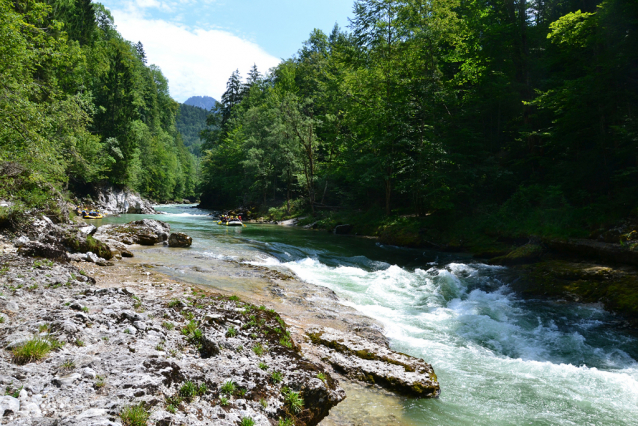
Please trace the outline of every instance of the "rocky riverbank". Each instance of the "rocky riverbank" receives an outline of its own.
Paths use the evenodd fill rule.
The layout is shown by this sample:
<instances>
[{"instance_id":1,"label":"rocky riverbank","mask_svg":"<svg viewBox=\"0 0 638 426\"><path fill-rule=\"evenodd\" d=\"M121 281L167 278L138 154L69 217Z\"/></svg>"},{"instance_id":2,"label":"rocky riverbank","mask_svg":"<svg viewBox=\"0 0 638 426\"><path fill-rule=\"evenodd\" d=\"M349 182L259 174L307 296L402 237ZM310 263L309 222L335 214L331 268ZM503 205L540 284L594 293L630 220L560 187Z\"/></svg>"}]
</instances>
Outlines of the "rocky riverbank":
<instances>
[{"instance_id":1,"label":"rocky riverbank","mask_svg":"<svg viewBox=\"0 0 638 426\"><path fill-rule=\"evenodd\" d=\"M86 197L78 200L78 204L88 209L96 209L103 213L110 215L119 214L157 214L150 201L146 200L134 191L126 188L118 188L111 186L104 186L102 187L96 187L94 196L90 197Z\"/></svg>"},{"instance_id":2,"label":"rocky riverbank","mask_svg":"<svg viewBox=\"0 0 638 426\"><path fill-rule=\"evenodd\" d=\"M348 380L417 397L435 397L441 392L433 369L422 360L390 351L377 325L355 313L339 307L334 294L317 295L332 292L301 283L262 267L233 265L265 275L272 282L268 290L284 297L283 303L262 303L259 295L244 297L222 295L205 286L190 286L149 270L150 265L138 265L116 260L134 253L141 241L170 245L170 226L143 221L96 230L76 225L56 225L39 218L32 233L13 239L20 240L20 249L5 240L2 244L0 291L0 342L5 350L0 351L0 383L8 393L0 401L3 420L12 425L97 425L126 424L127 415L148 416L149 424L251 424L317 424L346 396L338 380ZM112 253L111 260L92 262L64 244L62 234L102 243ZM42 356L30 351L32 346L46 348ZM24 248L46 246L47 250L35 251ZM189 242L185 235L173 240ZM271 307L284 311L281 318Z\"/></svg>"}]
</instances>

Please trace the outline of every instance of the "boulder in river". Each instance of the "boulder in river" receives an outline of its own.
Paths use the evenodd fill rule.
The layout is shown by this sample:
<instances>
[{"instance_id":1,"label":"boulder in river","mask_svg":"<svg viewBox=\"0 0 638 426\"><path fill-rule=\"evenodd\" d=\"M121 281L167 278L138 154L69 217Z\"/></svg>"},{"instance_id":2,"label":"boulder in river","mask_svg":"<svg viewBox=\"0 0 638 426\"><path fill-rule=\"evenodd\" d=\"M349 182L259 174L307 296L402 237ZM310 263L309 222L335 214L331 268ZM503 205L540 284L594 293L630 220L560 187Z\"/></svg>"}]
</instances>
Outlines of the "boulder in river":
<instances>
[{"instance_id":1,"label":"boulder in river","mask_svg":"<svg viewBox=\"0 0 638 426\"><path fill-rule=\"evenodd\" d=\"M325 327L308 329L307 334L315 345L325 347L322 359L331 364L335 369L348 377L377 385L407 395L419 397L438 397L440 393L440 386L436 375L431 365L420 359L404 354L393 351L385 347L352 334Z\"/></svg>"},{"instance_id":2,"label":"boulder in river","mask_svg":"<svg viewBox=\"0 0 638 426\"><path fill-rule=\"evenodd\" d=\"M135 221L122 225L102 225L94 235L95 239L106 242L110 240L116 241L128 245L134 244L149 245L153 245L168 240L170 231L170 227L167 223L152 219L142 219L144 220Z\"/></svg>"},{"instance_id":3,"label":"boulder in river","mask_svg":"<svg viewBox=\"0 0 638 426\"><path fill-rule=\"evenodd\" d=\"M192 244L192 238L184 233L178 232L176 233L171 233L169 237L168 242L169 247L190 247Z\"/></svg>"}]
</instances>

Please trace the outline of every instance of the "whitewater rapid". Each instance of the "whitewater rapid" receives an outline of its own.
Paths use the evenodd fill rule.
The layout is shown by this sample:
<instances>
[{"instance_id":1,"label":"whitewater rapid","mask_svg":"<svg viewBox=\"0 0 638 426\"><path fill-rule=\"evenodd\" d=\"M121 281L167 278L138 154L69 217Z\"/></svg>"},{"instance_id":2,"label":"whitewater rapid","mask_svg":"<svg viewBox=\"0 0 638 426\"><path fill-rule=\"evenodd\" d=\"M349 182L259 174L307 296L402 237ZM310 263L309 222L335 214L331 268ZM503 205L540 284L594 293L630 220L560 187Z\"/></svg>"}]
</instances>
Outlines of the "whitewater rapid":
<instances>
[{"instance_id":1,"label":"whitewater rapid","mask_svg":"<svg viewBox=\"0 0 638 426\"><path fill-rule=\"evenodd\" d=\"M286 267L304 281L333 289L344 303L382 322L393 349L420 357L432 363L442 385L443 392L439 402L415 401L406 408L416 424L487 424L638 425L638 363L625 350L635 348L636 340L628 336L620 336L605 327L609 315L597 306L566 305L520 300L499 276L507 268L478 264L450 263L442 266L432 262L427 269L408 270L399 266L357 259L343 259L346 265L330 266L315 258L308 257L294 261L285 261L287 251L283 250L277 258L270 256L250 263L274 267ZM364 267L352 266L363 261Z\"/></svg>"}]
</instances>

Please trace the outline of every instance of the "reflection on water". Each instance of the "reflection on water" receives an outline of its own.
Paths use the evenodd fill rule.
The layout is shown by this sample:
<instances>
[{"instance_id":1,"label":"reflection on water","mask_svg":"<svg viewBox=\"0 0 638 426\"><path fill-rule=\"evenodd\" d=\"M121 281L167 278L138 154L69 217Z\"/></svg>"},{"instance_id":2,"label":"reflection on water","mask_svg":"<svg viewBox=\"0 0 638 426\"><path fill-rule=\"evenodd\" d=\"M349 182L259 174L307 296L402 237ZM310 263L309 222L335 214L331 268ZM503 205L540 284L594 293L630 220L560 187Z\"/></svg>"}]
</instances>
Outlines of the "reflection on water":
<instances>
[{"instance_id":1,"label":"reflection on water","mask_svg":"<svg viewBox=\"0 0 638 426\"><path fill-rule=\"evenodd\" d=\"M192 278L188 268L206 268L211 259L226 259L292 271L302 280L333 289L343 302L382 322L394 349L422 358L433 364L442 386L442 397L437 400L418 400L386 396L350 385L349 400L336 408L325 424L386 424L507 425L511 424L616 425L638 424L638 345L634 337L614 328L613 318L598 307L565 305L544 301L525 301L517 297L507 285L516 278L509 269L476 263L467 257L434 252L384 246L368 240L269 225L249 225L245 228L218 227L203 211L176 206L163 209L172 214L161 216L176 230L186 232L195 239L191 250L176 251L163 248L146 250L144 256L161 264L172 275ZM199 281L216 280L213 285L224 288L238 286L238 280L199 273ZM246 290L264 283L245 275L241 281ZM233 274L247 273L233 263L224 262ZM108 218L108 221L129 222L133 217Z\"/></svg>"}]
</instances>

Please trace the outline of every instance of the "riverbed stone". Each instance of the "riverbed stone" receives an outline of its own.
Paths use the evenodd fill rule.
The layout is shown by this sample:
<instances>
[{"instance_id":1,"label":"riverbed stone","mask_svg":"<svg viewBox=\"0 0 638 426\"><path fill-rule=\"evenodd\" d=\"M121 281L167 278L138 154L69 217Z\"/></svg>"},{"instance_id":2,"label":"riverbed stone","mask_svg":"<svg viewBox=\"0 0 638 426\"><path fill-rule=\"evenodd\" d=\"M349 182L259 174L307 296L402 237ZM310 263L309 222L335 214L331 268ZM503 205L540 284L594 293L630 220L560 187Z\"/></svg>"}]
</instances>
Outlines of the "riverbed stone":
<instances>
[{"instance_id":1,"label":"riverbed stone","mask_svg":"<svg viewBox=\"0 0 638 426\"><path fill-rule=\"evenodd\" d=\"M190 247L192 244L192 238L184 233L178 232L176 233L171 233L169 237L168 242L169 247Z\"/></svg>"},{"instance_id":2,"label":"riverbed stone","mask_svg":"<svg viewBox=\"0 0 638 426\"><path fill-rule=\"evenodd\" d=\"M423 397L438 397L440 393L440 386L436 375L431 365L420 359L400 353L350 333L345 333L328 327L308 329L307 334L313 343L324 347L324 359L339 371L349 377L366 382L376 384L382 387L412 396Z\"/></svg>"},{"instance_id":3,"label":"riverbed stone","mask_svg":"<svg viewBox=\"0 0 638 426\"><path fill-rule=\"evenodd\" d=\"M153 245L168 240L170 232L170 225L164 222L152 219L142 219L144 220L134 221L124 225L102 225L94 235L95 239L105 242L113 241L128 245L136 244L147 245Z\"/></svg>"}]
</instances>

